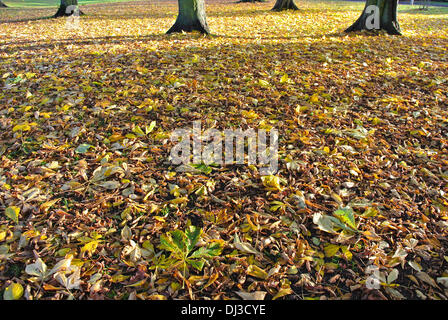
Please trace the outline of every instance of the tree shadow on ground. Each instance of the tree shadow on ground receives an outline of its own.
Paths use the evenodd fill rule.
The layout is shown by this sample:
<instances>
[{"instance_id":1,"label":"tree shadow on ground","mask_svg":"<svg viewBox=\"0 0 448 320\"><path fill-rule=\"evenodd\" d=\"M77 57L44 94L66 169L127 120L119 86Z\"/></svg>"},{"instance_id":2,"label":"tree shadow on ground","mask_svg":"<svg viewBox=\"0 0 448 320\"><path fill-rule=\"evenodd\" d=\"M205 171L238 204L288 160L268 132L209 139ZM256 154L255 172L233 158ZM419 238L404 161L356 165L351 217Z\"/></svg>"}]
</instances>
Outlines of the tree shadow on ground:
<instances>
[{"instance_id":1,"label":"tree shadow on ground","mask_svg":"<svg viewBox=\"0 0 448 320\"><path fill-rule=\"evenodd\" d=\"M55 40L47 42L36 40L16 41L8 42L1 44L0 52L10 53L20 51L37 51L43 49L53 49L59 46L68 45L95 45L118 44L147 41L158 41L169 40L171 36L164 34L149 34L151 35L133 36L115 36L93 37L77 39L70 38Z\"/></svg>"},{"instance_id":2,"label":"tree shadow on ground","mask_svg":"<svg viewBox=\"0 0 448 320\"><path fill-rule=\"evenodd\" d=\"M37 40L14 41L6 42L1 44L0 52L10 53L20 51L37 51L43 49L53 49L59 46L70 45L76 45L80 46L87 45L97 45L118 44L139 42L152 41L166 41L190 38L208 37L213 38L235 39L256 40L260 39L260 37L254 36L240 36L212 34L206 36L199 33L192 33L185 35L175 34L171 35L163 34L154 34L135 36L115 36L93 37L83 38L81 39L69 38L54 40L48 42ZM286 36L279 36L263 37L263 40L279 40L310 39L319 39L324 37L328 38L333 37L343 37L348 35L342 32L308 35Z\"/></svg>"},{"instance_id":3,"label":"tree shadow on ground","mask_svg":"<svg viewBox=\"0 0 448 320\"><path fill-rule=\"evenodd\" d=\"M175 18L177 14L177 8L173 7L171 11L167 10L167 12L153 12L145 14L146 13L125 14L102 14L101 18L111 20L141 19L146 19L153 18L157 19L164 18ZM207 12L207 17L240 17L261 15L274 13L273 11L262 9L255 10L236 10L220 12ZM92 18L96 18L101 17L98 15L93 14L89 16ZM170 9L169 7L166 9Z\"/></svg>"},{"instance_id":4,"label":"tree shadow on ground","mask_svg":"<svg viewBox=\"0 0 448 320\"><path fill-rule=\"evenodd\" d=\"M174 6L170 7L168 6L165 12L129 13L124 12L122 13L97 13L93 7L93 5L87 6L79 6L85 14L82 19L89 20L97 19L110 20L122 20L145 19L152 19L175 18L177 14L177 7ZM280 15L285 12L281 12L271 11L270 9L260 8L261 9L236 10L222 11L224 12L214 11L207 12L207 17L211 18L232 17L254 17L260 15ZM5 23L18 23L50 19L54 16L41 16L43 17L3 20L0 16L0 24ZM292 11L298 15L318 12L319 9L301 8L298 10ZM56 12L57 8L53 10Z\"/></svg>"},{"instance_id":5,"label":"tree shadow on ground","mask_svg":"<svg viewBox=\"0 0 448 320\"><path fill-rule=\"evenodd\" d=\"M243 36L219 34L211 34L206 36L198 33L186 34L176 34L168 35L163 33L134 36L112 36L77 38L68 38L49 41L36 40L12 41L2 43L0 49L0 53L10 53L20 51L37 51L43 49L53 49L58 46L71 45L83 46L94 45L99 45L118 44L151 41L162 41L179 40L204 37L230 39L259 40L289 40L312 39L324 39L350 37L357 37L361 35L367 38L373 37L377 37L381 39L382 32L356 32L344 33L345 26L341 26L340 31L330 33L306 34L301 34L290 36L250 36ZM396 37L398 39L403 37ZM3 39L8 39L4 37Z\"/></svg>"},{"instance_id":6,"label":"tree shadow on ground","mask_svg":"<svg viewBox=\"0 0 448 320\"><path fill-rule=\"evenodd\" d=\"M46 16L34 18L21 19L13 20L0 21L0 24L7 24L16 23L31 22L35 21L46 20L54 18L54 15L50 16Z\"/></svg>"}]
</instances>

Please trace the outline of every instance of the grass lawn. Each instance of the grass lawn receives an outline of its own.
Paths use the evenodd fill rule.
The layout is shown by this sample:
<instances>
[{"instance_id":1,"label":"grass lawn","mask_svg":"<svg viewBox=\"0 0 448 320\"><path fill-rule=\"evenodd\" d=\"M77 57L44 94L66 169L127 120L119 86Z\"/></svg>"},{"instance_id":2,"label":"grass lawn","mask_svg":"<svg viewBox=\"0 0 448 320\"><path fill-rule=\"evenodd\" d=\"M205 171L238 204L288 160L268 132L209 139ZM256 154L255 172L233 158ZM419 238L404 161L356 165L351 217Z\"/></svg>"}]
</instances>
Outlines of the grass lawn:
<instances>
[{"instance_id":1,"label":"grass lawn","mask_svg":"<svg viewBox=\"0 0 448 320\"><path fill-rule=\"evenodd\" d=\"M27 295L37 299L175 299L235 299L259 296L269 299L447 299L448 248L448 21L447 8L431 8L426 13L401 5L398 16L403 36L342 32L359 17L364 3L333 1L297 1L300 11L272 12L273 1L256 4L219 0L207 1L207 19L212 35L165 33L175 21L178 1L84 4L77 30L64 19L29 20L51 15L55 8L32 8L0 10L0 21L17 20L0 24L0 278L0 292L13 284L27 288ZM250 128L279 131L278 171L268 176L260 175L260 165L205 165L181 167L168 160L175 143L169 138L174 129L191 128L193 121L200 121L203 129ZM382 284L379 290L369 290L365 284L370 279L365 267L371 263L379 269ZM45 264L49 271L60 261L56 277L36 274L39 265ZM193 238L188 262L178 251ZM73 286L64 285L63 277L70 277Z\"/></svg>"},{"instance_id":2,"label":"grass lawn","mask_svg":"<svg viewBox=\"0 0 448 320\"><path fill-rule=\"evenodd\" d=\"M58 7L60 2L61 1L53 0L37 0L33 1L23 0L9 0L5 1L2 1L6 4L11 8L37 8ZM90 4L105 3L122 2L126 2L126 0L78 0L79 5L85 5Z\"/></svg>"}]
</instances>

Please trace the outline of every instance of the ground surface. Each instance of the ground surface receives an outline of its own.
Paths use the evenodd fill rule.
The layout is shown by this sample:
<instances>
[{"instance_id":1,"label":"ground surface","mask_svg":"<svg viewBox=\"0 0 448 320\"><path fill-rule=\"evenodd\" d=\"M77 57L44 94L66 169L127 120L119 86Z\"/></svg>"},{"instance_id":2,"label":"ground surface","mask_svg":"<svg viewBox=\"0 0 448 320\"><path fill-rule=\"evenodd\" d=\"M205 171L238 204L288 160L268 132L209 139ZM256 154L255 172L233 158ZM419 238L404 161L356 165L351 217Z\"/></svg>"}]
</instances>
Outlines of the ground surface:
<instances>
[{"instance_id":1,"label":"ground surface","mask_svg":"<svg viewBox=\"0 0 448 320\"><path fill-rule=\"evenodd\" d=\"M448 154L447 150L448 28L446 8L433 8L423 13L406 6L400 7L401 37L341 33L360 15L363 3L298 1L300 12L270 13L273 3L242 4L220 1L207 1L208 22L213 36L205 37L198 34L163 35L176 19L176 1L86 5L78 29L67 29L66 19L0 23L0 272L4 298L67 299L263 298L268 299L401 299L447 299ZM172 129L192 127L192 120L202 120L203 128L276 128L279 132L279 173L262 178L254 166L199 167L190 173L180 172L167 161L173 143L168 140ZM1 21L44 17L53 13L54 9L0 10ZM368 264L380 268L381 290L368 290L365 285L373 280ZM178 250L188 243L195 245L187 259Z\"/></svg>"}]
</instances>

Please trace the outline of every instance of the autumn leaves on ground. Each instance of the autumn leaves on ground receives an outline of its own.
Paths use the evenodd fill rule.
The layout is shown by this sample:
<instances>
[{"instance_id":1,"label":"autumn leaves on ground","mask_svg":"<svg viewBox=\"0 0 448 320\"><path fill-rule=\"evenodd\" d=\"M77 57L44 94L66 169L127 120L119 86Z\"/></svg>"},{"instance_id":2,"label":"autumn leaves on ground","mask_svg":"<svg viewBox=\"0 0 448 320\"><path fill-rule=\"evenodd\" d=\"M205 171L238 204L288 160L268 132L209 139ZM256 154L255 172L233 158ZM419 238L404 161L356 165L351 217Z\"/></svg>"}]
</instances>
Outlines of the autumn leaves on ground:
<instances>
[{"instance_id":1,"label":"autumn leaves on ground","mask_svg":"<svg viewBox=\"0 0 448 320\"><path fill-rule=\"evenodd\" d=\"M0 23L0 291L4 299L410 299L448 299L447 223L448 142L447 138L448 46L448 14L437 7L426 12L400 5L398 17L404 36L346 34L342 31L358 18L364 3L326 1L299 1L299 11L271 12L273 2L251 4L208 0L206 6L211 35L189 34L164 35L176 19L177 3L172 1L95 4L83 6L79 30L66 29L66 18ZM201 120L203 128L277 129L279 133L279 171L273 176L261 176L256 166L195 166L185 173L169 161L172 130L192 127L193 120ZM12 9L0 10L2 22L49 16L57 9ZM368 281L379 278L380 289L368 289Z\"/></svg>"}]
</instances>

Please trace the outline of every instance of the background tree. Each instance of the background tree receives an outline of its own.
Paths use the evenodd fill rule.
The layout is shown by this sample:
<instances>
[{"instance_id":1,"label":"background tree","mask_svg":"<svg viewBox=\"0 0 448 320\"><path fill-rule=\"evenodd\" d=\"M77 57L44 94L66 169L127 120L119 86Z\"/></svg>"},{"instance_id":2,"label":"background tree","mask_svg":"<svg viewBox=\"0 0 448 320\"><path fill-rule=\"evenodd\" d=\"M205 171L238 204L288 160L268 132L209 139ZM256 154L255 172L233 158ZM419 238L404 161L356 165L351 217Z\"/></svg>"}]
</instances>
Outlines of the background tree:
<instances>
[{"instance_id":1,"label":"background tree","mask_svg":"<svg viewBox=\"0 0 448 320\"><path fill-rule=\"evenodd\" d=\"M80 15L84 14L79 10L78 6L78 0L61 0L60 3L58 10L54 16L55 17L70 16L74 14L75 12L74 7L69 7L71 6L75 6L77 7L79 11L79 15Z\"/></svg>"},{"instance_id":2,"label":"background tree","mask_svg":"<svg viewBox=\"0 0 448 320\"><path fill-rule=\"evenodd\" d=\"M421 2L420 3L419 9L422 10L428 10L429 8L429 6L430 0L424 0Z\"/></svg>"},{"instance_id":3,"label":"background tree","mask_svg":"<svg viewBox=\"0 0 448 320\"><path fill-rule=\"evenodd\" d=\"M178 4L179 10L177 18L175 23L167 32L167 34L185 31L185 32L198 31L205 34L209 34L209 28L206 21L206 17L204 0L178 0Z\"/></svg>"},{"instance_id":4,"label":"background tree","mask_svg":"<svg viewBox=\"0 0 448 320\"><path fill-rule=\"evenodd\" d=\"M385 30L388 33L394 35L400 35L401 33L400 27L397 18L397 12L398 0L367 0L365 7L361 15L355 23L344 31L347 32L362 30L373 30L368 24L372 22L374 18L379 18L379 29ZM375 14L371 6L376 6L378 11L379 15L378 17L374 17Z\"/></svg>"},{"instance_id":5,"label":"background tree","mask_svg":"<svg viewBox=\"0 0 448 320\"><path fill-rule=\"evenodd\" d=\"M288 10L288 9L293 10L298 10L298 8L294 2L294 0L276 0L276 2L273 8L272 9L273 11L277 11Z\"/></svg>"},{"instance_id":6,"label":"background tree","mask_svg":"<svg viewBox=\"0 0 448 320\"><path fill-rule=\"evenodd\" d=\"M5 4L0 0L0 8L3 7L7 7L7 5Z\"/></svg>"}]
</instances>

